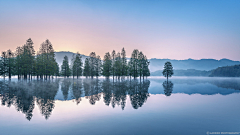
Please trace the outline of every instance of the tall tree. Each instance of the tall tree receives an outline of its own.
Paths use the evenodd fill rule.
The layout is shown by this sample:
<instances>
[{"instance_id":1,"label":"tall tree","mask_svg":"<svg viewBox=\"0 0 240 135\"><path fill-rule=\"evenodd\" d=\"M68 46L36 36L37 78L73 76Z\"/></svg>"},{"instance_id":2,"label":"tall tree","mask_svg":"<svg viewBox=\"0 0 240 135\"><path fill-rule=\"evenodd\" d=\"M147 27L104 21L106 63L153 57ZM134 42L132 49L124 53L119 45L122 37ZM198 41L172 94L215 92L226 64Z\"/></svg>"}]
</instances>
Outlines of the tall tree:
<instances>
[{"instance_id":1,"label":"tall tree","mask_svg":"<svg viewBox=\"0 0 240 135\"><path fill-rule=\"evenodd\" d=\"M121 75L124 76L122 77L127 76L127 72L128 68L127 70L127 65L126 52L124 48L123 47L121 54L121 61L122 70L121 73L122 71Z\"/></svg>"},{"instance_id":2,"label":"tall tree","mask_svg":"<svg viewBox=\"0 0 240 135\"><path fill-rule=\"evenodd\" d=\"M87 79L90 75L90 71L89 58L87 58L85 59L84 68L83 75L86 76Z\"/></svg>"},{"instance_id":3,"label":"tall tree","mask_svg":"<svg viewBox=\"0 0 240 135\"><path fill-rule=\"evenodd\" d=\"M174 74L173 69L171 62L170 63L169 61L165 63L163 73L162 71L163 75L163 76L167 77L167 81L169 76L170 77Z\"/></svg>"},{"instance_id":4,"label":"tall tree","mask_svg":"<svg viewBox=\"0 0 240 135\"><path fill-rule=\"evenodd\" d=\"M118 52L115 59L114 70L115 68L115 74L118 80L119 78L120 80L120 76L122 76L122 63L120 62L122 62L120 53Z\"/></svg>"},{"instance_id":5,"label":"tall tree","mask_svg":"<svg viewBox=\"0 0 240 135\"><path fill-rule=\"evenodd\" d=\"M149 63L150 65L150 63L147 58L145 54L144 59L143 72L143 80L144 78L145 77L150 76Z\"/></svg>"},{"instance_id":6,"label":"tall tree","mask_svg":"<svg viewBox=\"0 0 240 135\"><path fill-rule=\"evenodd\" d=\"M22 46L21 64L22 66L22 75L24 76L24 80L25 78L26 80L28 75L29 80L31 76L33 71L34 66L35 52L31 38L29 38L26 42L26 44Z\"/></svg>"},{"instance_id":7,"label":"tall tree","mask_svg":"<svg viewBox=\"0 0 240 135\"><path fill-rule=\"evenodd\" d=\"M89 56L90 58L89 59L90 73L91 78L93 78L96 74L96 56L95 52L91 52Z\"/></svg>"},{"instance_id":8,"label":"tall tree","mask_svg":"<svg viewBox=\"0 0 240 135\"><path fill-rule=\"evenodd\" d=\"M110 78L108 77L112 75L112 62L110 53L109 52L105 54L103 61L103 68L102 75L108 78Z\"/></svg>"},{"instance_id":9,"label":"tall tree","mask_svg":"<svg viewBox=\"0 0 240 135\"><path fill-rule=\"evenodd\" d=\"M20 79L22 72L22 55L23 51L22 47L18 47L16 48L15 57L16 55L15 66L16 74L18 77L18 79Z\"/></svg>"},{"instance_id":10,"label":"tall tree","mask_svg":"<svg viewBox=\"0 0 240 135\"><path fill-rule=\"evenodd\" d=\"M77 76L77 78L80 76L82 76L82 65L83 65L82 61L82 57L77 51L77 53L74 59L72 69L73 77L76 76Z\"/></svg>"},{"instance_id":11,"label":"tall tree","mask_svg":"<svg viewBox=\"0 0 240 135\"><path fill-rule=\"evenodd\" d=\"M140 79L141 81L141 78L143 75L144 66L145 62L144 56L142 52L140 52L138 56L138 68Z\"/></svg>"},{"instance_id":12,"label":"tall tree","mask_svg":"<svg viewBox=\"0 0 240 135\"><path fill-rule=\"evenodd\" d=\"M33 40L32 42L31 38L29 38L26 43L25 46L27 50L26 52L27 54L26 53L27 57L27 62L29 63L25 63L27 68L28 76L29 74L29 80L32 75L33 69L34 67L32 66L34 66L35 52L33 45Z\"/></svg>"},{"instance_id":13,"label":"tall tree","mask_svg":"<svg viewBox=\"0 0 240 135\"><path fill-rule=\"evenodd\" d=\"M113 80L114 82L115 70L115 66L114 68L116 55L115 50L113 50L111 55L112 59L112 72Z\"/></svg>"},{"instance_id":14,"label":"tall tree","mask_svg":"<svg viewBox=\"0 0 240 135\"><path fill-rule=\"evenodd\" d=\"M8 64L7 59L7 52L3 51L1 55L1 74L4 78L4 80L8 71L7 70L7 62Z\"/></svg>"},{"instance_id":15,"label":"tall tree","mask_svg":"<svg viewBox=\"0 0 240 135\"><path fill-rule=\"evenodd\" d=\"M96 77L100 76L101 74L102 68L102 64L101 57L98 55L96 58L95 66L96 64L95 68L97 69L95 69Z\"/></svg>"},{"instance_id":16,"label":"tall tree","mask_svg":"<svg viewBox=\"0 0 240 135\"><path fill-rule=\"evenodd\" d=\"M51 77L49 76L54 76L56 72L55 70L57 70L56 65L57 63L55 59L55 53L53 47L53 46L49 40L47 39L46 41L42 43L37 54L36 59L36 72L37 76L39 75L41 79L45 78L46 79Z\"/></svg>"},{"instance_id":17,"label":"tall tree","mask_svg":"<svg viewBox=\"0 0 240 135\"><path fill-rule=\"evenodd\" d=\"M138 78L139 74L138 63L139 62L138 58L139 52L136 48L132 53L131 58L130 62L131 60L131 67L132 65L130 73L131 72L133 73L131 73L135 80L137 76Z\"/></svg>"},{"instance_id":18,"label":"tall tree","mask_svg":"<svg viewBox=\"0 0 240 135\"><path fill-rule=\"evenodd\" d=\"M72 74L71 73L69 66L68 58L69 57L65 56L61 67L61 75L65 77L63 78L68 77Z\"/></svg>"}]
</instances>

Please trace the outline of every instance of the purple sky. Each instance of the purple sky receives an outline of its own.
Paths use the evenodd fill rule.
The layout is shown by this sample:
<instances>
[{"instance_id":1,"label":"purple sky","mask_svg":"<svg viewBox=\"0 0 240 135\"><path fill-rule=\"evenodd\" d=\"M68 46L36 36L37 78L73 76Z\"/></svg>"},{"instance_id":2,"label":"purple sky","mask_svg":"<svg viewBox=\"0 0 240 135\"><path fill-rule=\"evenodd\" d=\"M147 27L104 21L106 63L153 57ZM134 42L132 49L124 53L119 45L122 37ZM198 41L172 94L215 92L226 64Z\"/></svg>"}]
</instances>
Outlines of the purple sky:
<instances>
[{"instance_id":1,"label":"purple sky","mask_svg":"<svg viewBox=\"0 0 240 135\"><path fill-rule=\"evenodd\" d=\"M150 58L186 59L190 58L194 59L209 58L219 59L226 58L240 61L240 1L184 1L139 1L135 0L127 1L115 1L103 0L99 1L95 0L89 1L39 1L4 1L0 0L0 52L9 49L15 50L17 46L23 45L28 38L32 38L36 51L38 50L41 43L48 39L52 42L53 46L56 51L66 51L79 52L82 54L88 55L93 51L103 58L104 54L113 50L119 51L124 47L129 58L133 49L138 49Z\"/></svg>"}]
</instances>

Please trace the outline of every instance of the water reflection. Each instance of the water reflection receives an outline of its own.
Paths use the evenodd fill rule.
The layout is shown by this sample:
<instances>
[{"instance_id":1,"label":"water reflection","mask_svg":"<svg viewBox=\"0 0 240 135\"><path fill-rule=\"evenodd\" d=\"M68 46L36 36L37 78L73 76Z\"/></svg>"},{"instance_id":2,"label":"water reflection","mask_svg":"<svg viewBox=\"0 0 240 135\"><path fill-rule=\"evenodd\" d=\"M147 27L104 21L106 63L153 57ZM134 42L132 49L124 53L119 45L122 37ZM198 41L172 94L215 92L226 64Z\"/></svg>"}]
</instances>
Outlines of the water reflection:
<instances>
[{"instance_id":1,"label":"water reflection","mask_svg":"<svg viewBox=\"0 0 240 135\"><path fill-rule=\"evenodd\" d=\"M135 109L141 108L150 96L150 94L164 94L167 96L171 96L172 93L183 93L191 95L191 94L212 95L217 94L226 95L234 93L239 93L240 87L240 83L239 79L231 80L233 79L193 79L189 80L179 79L172 79L171 81L159 80L151 80L153 82L150 89L150 80L146 80L140 82L139 80L123 80L115 82L109 79L79 79L75 80L71 79L52 79L54 80L43 81L39 81L35 80L31 81L0 81L0 100L2 105L8 107L14 106L16 110L21 112L25 115L26 119L30 121L33 116L34 107L38 107L42 115L46 120L50 117L53 110L55 106L55 100L73 100L78 106L84 97L88 100L91 105L95 105L101 98L105 105L114 108L119 105L123 111L126 105L127 99L130 99L131 106ZM58 97L62 95L63 99Z\"/></svg>"},{"instance_id":2,"label":"water reflection","mask_svg":"<svg viewBox=\"0 0 240 135\"><path fill-rule=\"evenodd\" d=\"M59 81L57 80L55 81L44 82L38 81L37 83L33 81L33 82L20 81L18 82L6 82L4 81L0 82L0 88L1 86L0 92L0 96L1 104L8 107L15 106L16 110L21 112L25 115L26 119L30 121L33 115L33 110L35 106L35 100L39 108L41 113L45 118L46 119L48 119L54 107L54 99L57 93L58 89Z\"/></svg>"},{"instance_id":3,"label":"water reflection","mask_svg":"<svg viewBox=\"0 0 240 135\"><path fill-rule=\"evenodd\" d=\"M162 85L163 85L165 95L168 96L170 96L173 90L173 83L170 81L164 81Z\"/></svg>"},{"instance_id":4,"label":"water reflection","mask_svg":"<svg viewBox=\"0 0 240 135\"><path fill-rule=\"evenodd\" d=\"M69 100L69 95L73 94L71 98L75 101L77 105L81 102L81 98L84 97L89 100L90 105L95 105L97 101L99 101L103 94L103 100L106 106L111 105L114 109L116 105L121 106L122 110L124 110L126 103L127 95L129 95L132 106L135 109L137 109L143 105L146 101L149 96L148 89L151 82L147 80L142 82L137 81L132 81L124 80L116 82L112 82L111 80L104 80L100 81L99 79L80 79L76 80L70 79L54 79L56 80L48 81L0 81L0 96L1 104L8 107L15 106L16 110L21 112L25 115L26 119L30 121L33 115L33 110L36 103L39 108L41 113L47 121L50 116L55 106L55 98L59 89L62 93L64 100Z\"/></svg>"}]
</instances>

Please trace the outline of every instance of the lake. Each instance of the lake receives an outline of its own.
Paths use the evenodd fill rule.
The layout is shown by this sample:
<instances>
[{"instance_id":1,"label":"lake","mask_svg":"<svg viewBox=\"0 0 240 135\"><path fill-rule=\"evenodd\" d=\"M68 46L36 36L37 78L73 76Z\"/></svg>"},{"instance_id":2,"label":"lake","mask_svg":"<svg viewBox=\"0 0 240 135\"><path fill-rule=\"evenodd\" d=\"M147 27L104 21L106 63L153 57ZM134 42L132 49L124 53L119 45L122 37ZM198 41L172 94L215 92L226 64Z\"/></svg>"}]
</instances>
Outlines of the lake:
<instances>
[{"instance_id":1,"label":"lake","mask_svg":"<svg viewBox=\"0 0 240 135\"><path fill-rule=\"evenodd\" d=\"M162 77L154 77L143 80L129 80L127 79L113 82L113 80L107 80L103 78L97 79L65 79L61 78L48 81L39 81L35 80L29 81L18 81L16 78L11 81L1 79L0 82L0 135L10 135L14 134L23 135L63 135L67 134L76 135L82 134L86 135L90 134L122 134L158 134L171 135L175 134L186 135L201 135L225 132L225 134L230 133L240 134L240 78L181 77L175 77L171 78L167 81Z\"/></svg>"}]
</instances>

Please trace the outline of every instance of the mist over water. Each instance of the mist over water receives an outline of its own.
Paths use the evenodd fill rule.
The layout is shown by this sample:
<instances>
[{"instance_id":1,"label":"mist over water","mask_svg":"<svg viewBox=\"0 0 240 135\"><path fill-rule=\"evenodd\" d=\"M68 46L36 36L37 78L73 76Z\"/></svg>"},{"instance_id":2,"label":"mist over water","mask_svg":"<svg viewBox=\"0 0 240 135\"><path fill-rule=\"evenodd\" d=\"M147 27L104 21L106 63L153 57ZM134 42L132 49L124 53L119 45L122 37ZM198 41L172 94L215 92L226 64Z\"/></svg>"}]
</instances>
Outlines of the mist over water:
<instances>
[{"instance_id":1,"label":"mist over water","mask_svg":"<svg viewBox=\"0 0 240 135\"><path fill-rule=\"evenodd\" d=\"M0 118L3 122L0 125L1 132L14 134L20 131L25 134L40 134L44 132L35 133L37 127L45 130L44 134L101 134L105 133L109 134L116 130L118 134L126 134L130 131L135 134L146 134L150 133L155 134L161 133L166 134L174 134L178 131L178 134L206 134L207 131L238 131L240 123L236 120L240 115L239 98L240 100L240 78L220 78L198 77L174 77L167 81L165 78L152 77L144 80L132 80L126 79L122 80L102 79L87 79L83 78L79 79L64 79L62 78L44 81L31 80L21 81L14 79L10 81L1 79L0 82ZM172 124L177 129L173 131L168 127ZM16 131L10 131L11 125L15 127ZM59 130L59 123L64 123ZM28 127L31 130L23 130ZM90 124L94 126L85 126ZM161 129L157 128L159 125Z\"/></svg>"}]
</instances>

